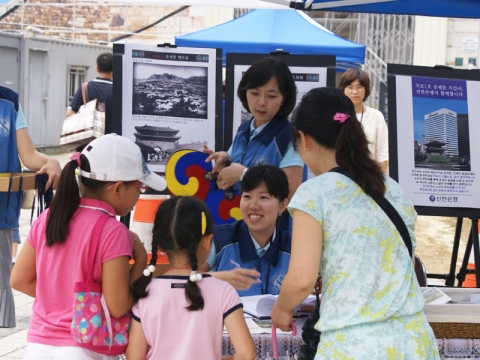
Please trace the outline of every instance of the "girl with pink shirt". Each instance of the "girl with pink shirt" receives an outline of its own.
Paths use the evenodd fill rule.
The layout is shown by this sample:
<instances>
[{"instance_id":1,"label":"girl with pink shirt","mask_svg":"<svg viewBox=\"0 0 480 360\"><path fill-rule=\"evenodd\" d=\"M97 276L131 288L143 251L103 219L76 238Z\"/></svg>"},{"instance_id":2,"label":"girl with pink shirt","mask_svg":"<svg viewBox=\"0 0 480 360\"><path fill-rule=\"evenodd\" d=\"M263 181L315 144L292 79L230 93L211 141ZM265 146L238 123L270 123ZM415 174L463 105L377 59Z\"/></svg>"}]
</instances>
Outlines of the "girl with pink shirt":
<instances>
[{"instance_id":1,"label":"girl with pink shirt","mask_svg":"<svg viewBox=\"0 0 480 360\"><path fill-rule=\"evenodd\" d=\"M102 293L111 317L120 318L128 312L133 304L129 289L130 284L140 276L147 260L147 254L137 235L129 232L125 225L116 220L116 216L126 215L135 206L141 192L149 186L157 190L163 190L167 184L164 179L148 170L139 148L133 141L115 134L109 134L93 140L81 153L74 153L62 172L56 194L49 209L43 212L34 224L12 272L11 281L12 288L34 297L33 310L28 331L25 359L81 360L90 359L113 359L108 346L89 347L75 341L71 333L75 282L83 282L93 266L93 282L101 284ZM88 261L92 233L97 222L105 214L109 215L101 230L93 264ZM80 198L75 172L80 169L80 180L83 185L83 193ZM128 262L133 256L135 263L130 270Z\"/></svg>"},{"instance_id":2,"label":"girl with pink shirt","mask_svg":"<svg viewBox=\"0 0 480 360\"><path fill-rule=\"evenodd\" d=\"M129 344L126 352L128 360L163 359L188 360L193 359L255 360L256 349L243 316L243 306L235 289L227 283L199 271L198 264L202 264L208 259L213 233L213 218L207 206L197 198L177 196L167 200L160 205L155 217L152 241L152 261L142 276L132 285L132 294L136 303L132 309L133 317ZM152 279L152 274L155 270L156 256L159 247L167 253L171 266L162 276ZM222 357L222 336L224 324L236 351L234 355Z\"/></svg>"}]
</instances>

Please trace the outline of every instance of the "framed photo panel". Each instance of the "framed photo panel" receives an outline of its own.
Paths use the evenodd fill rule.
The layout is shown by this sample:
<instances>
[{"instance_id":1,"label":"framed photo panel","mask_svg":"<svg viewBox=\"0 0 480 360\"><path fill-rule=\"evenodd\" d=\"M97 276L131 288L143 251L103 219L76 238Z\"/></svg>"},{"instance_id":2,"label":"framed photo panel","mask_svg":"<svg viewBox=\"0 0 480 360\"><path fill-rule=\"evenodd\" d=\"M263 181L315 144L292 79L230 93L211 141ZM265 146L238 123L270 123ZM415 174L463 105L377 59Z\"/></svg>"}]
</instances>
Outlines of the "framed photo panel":
<instances>
[{"instance_id":1,"label":"framed photo panel","mask_svg":"<svg viewBox=\"0 0 480 360\"><path fill-rule=\"evenodd\" d=\"M480 217L480 142L477 138L480 131L480 102L477 97L480 92L480 70L459 70L443 67L434 68L404 65L388 64L388 93L390 174L402 187L420 215L429 215L459 217Z\"/></svg>"},{"instance_id":2,"label":"framed photo panel","mask_svg":"<svg viewBox=\"0 0 480 360\"><path fill-rule=\"evenodd\" d=\"M137 44L123 44L114 48L114 84L113 95L115 107L114 117L117 131L136 142L140 147L149 168L154 172L163 173L167 162L173 152L183 149L202 150L204 144L213 149L221 149L223 145L221 113L221 49L183 48Z\"/></svg>"}]
</instances>

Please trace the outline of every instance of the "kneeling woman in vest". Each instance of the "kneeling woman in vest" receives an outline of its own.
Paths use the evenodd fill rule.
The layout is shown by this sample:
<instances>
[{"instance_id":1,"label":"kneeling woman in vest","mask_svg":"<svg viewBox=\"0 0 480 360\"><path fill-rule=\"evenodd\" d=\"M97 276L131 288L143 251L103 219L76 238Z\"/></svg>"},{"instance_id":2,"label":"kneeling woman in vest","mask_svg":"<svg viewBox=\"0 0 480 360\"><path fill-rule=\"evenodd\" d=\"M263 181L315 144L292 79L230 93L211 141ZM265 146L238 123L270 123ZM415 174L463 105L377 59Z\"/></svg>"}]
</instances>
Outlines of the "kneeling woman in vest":
<instances>
[{"instance_id":1,"label":"kneeling woman in vest","mask_svg":"<svg viewBox=\"0 0 480 360\"><path fill-rule=\"evenodd\" d=\"M231 224L222 225L217 227L214 234L214 240L208 261L203 267L206 271L215 269L212 275L222 280L227 281L237 290L240 296L244 296L264 294L278 294L284 278L288 270L291 248L291 239L287 231L282 231L276 224L277 218L283 214L288 204L288 181L284 172L278 168L270 165L260 165L250 168L246 173L242 182L240 208L243 219Z\"/></svg>"}]
</instances>

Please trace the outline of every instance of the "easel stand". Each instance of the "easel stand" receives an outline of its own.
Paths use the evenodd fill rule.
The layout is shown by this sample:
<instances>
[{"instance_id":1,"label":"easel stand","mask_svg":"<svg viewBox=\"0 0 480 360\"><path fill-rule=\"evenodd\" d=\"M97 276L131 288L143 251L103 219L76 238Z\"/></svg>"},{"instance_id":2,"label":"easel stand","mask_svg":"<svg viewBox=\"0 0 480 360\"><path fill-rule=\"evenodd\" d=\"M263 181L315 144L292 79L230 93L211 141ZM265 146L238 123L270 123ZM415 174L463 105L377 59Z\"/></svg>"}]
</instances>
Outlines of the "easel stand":
<instances>
[{"instance_id":1,"label":"easel stand","mask_svg":"<svg viewBox=\"0 0 480 360\"><path fill-rule=\"evenodd\" d=\"M460 267L459 272L457 275L458 283L457 287L461 287L465 279L466 274L470 274L475 273L476 279L476 287L480 289L480 251L479 236L478 219L472 219L472 225L465 252L461 268ZM475 270L467 269L467 267L472 249L472 244L473 246L474 258Z\"/></svg>"},{"instance_id":2,"label":"easel stand","mask_svg":"<svg viewBox=\"0 0 480 360\"><path fill-rule=\"evenodd\" d=\"M471 218L472 224L461 268L460 267L459 272L455 277L456 266L458 255L463 221L463 217L458 217L456 227L449 273L447 274L427 274L427 278L433 278L445 280L445 285L448 287L455 287L455 279L459 280L457 286L461 287L467 274L476 274L476 287L480 289L480 249L478 229L478 218ZM474 256L475 270L467 269L468 264L472 249L473 246Z\"/></svg>"}]
</instances>

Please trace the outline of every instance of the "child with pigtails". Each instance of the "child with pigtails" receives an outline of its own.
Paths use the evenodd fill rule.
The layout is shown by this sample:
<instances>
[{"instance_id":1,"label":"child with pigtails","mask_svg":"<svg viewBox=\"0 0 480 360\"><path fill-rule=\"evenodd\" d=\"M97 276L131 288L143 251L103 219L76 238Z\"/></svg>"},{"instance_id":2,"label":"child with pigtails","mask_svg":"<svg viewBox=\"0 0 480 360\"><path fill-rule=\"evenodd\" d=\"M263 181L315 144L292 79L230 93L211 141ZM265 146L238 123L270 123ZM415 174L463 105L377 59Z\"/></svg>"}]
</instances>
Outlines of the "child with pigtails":
<instances>
[{"instance_id":1,"label":"child with pigtails","mask_svg":"<svg viewBox=\"0 0 480 360\"><path fill-rule=\"evenodd\" d=\"M100 284L104 302L112 318L122 318L130 309L134 302L130 294L130 284L140 276L147 259L147 254L137 235L129 232L127 227L116 220L116 216L124 216L131 211L142 193L149 187L161 191L167 186L164 179L148 170L139 147L131 140L115 134L109 134L91 141L84 150L73 154L61 174L55 196L49 208L41 214L32 227L14 268L10 280L12 288L35 298L27 336L27 343L24 360L115 360L114 352L123 350L126 338L113 338L109 344L82 343L72 336L73 297L76 282L83 282L91 270L94 283ZM93 263L89 256L97 223L107 216L98 236L98 243ZM81 197L75 173L78 168L83 191ZM85 327L99 328L98 323L85 323ZM136 260L134 266L129 270L129 258Z\"/></svg>"},{"instance_id":2,"label":"child with pigtails","mask_svg":"<svg viewBox=\"0 0 480 360\"><path fill-rule=\"evenodd\" d=\"M136 303L132 309L133 317L129 345L126 352L128 360L147 359L208 359L253 360L256 356L256 349L244 319L241 301L234 288L227 283L199 271L199 265L205 262L209 254L214 226L212 216L207 206L196 198L179 196L167 200L160 205L155 217L152 241L152 261L143 274L132 286L132 295ZM162 276L152 279L152 274L155 270L156 256L158 247L167 253L171 266ZM224 324L236 351L234 355L222 357L222 336Z\"/></svg>"}]
</instances>

